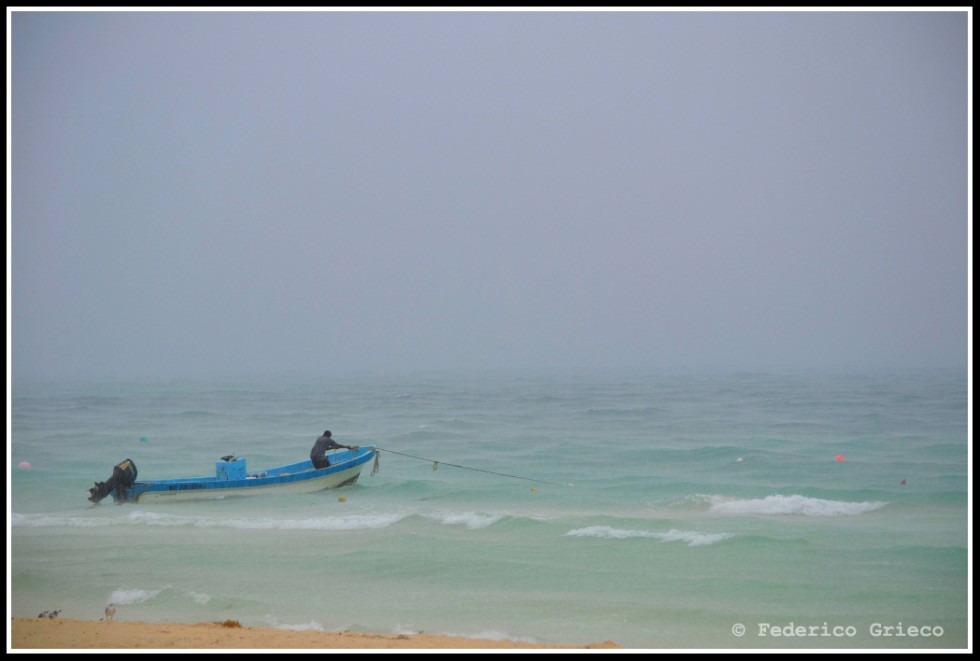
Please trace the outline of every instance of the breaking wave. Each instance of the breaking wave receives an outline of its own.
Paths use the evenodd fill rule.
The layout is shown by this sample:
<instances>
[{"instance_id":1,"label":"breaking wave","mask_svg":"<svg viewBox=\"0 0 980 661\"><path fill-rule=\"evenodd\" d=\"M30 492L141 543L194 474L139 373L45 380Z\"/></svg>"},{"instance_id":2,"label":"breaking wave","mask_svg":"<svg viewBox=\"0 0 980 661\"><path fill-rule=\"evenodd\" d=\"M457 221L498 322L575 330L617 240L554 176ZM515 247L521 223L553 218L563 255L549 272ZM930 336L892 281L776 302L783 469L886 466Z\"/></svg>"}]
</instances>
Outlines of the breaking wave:
<instances>
[{"instance_id":1,"label":"breaking wave","mask_svg":"<svg viewBox=\"0 0 980 661\"><path fill-rule=\"evenodd\" d=\"M150 600L156 597L163 589L154 590L134 589L116 589L111 594L108 601L116 605L130 605L142 603Z\"/></svg>"},{"instance_id":2,"label":"breaking wave","mask_svg":"<svg viewBox=\"0 0 980 661\"><path fill-rule=\"evenodd\" d=\"M487 528L508 516L504 514L494 514L470 511L460 512L439 512L423 514L408 512L392 512L342 515L289 519L265 517L222 517L178 515L138 510L121 516L105 517L91 517L67 515L27 514L13 514L11 520L12 527L39 528L68 527L104 527L142 525L152 527L194 528L252 530L314 530L337 531L374 530L389 527L410 517L417 516L449 526L462 526L471 530Z\"/></svg>"},{"instance_id":3,"label":"breaking wave","mask_svg":"<svg viewBox=\"0 0 980 661\"><path fill-rule=\"evenodd\" d=\"M720 496L705 496L710 504L709 512L723 514L746 515L789 515L812 516L849 516L861 514L882 508L888 503L880 501L860 502L837 501L814 498L798 495L772 495L759 499L733 499Z\"/></svg>"},{"instance_id":4,"label":"breaking wave","mask_svg":"<svg viewBox=\"0 0 980 661\"><path fill-rule=\"evenodd\" d=\"M58 527L106 527L135 524L156 527L194 527L212 529L265 530L367 530L389 527L409 515L405 513L391 513L333 516L296 519L241 517L222 517L188 516L136 511L121 517L110 518L71 516L14 514L11 519L12 526L37 528Z\"/></svg>"},{"instance_id":5,"label":"breaking wave","mask_svg":"<svg viewBox=\"0 0 980 661\"><path fill-rule=\"evenodd\" d=\"M705 533L693 531L682 531L673 529L667 532L658 532L643 530L633 530L613 528L608 526L591 526L584 528L577 529L567 532L566 536L603 538L608 539L647 538L656 539L665 542L683 542L690 546L704 546L713 544L735 536L729 533Z\"/></svg>"},{"instance_id":6,"label":"breaking wave","mask_svg":"<svg viewBox=\"0 0 980 661\"><path fill-rule=\"evenodd\" d=\"M451 512L426 515L427 518L438 521L447 525L462 525L471 530L486 528L503 519L505 515L497 514L489 514L474 512Z\"/></svg>"}]
</instances>

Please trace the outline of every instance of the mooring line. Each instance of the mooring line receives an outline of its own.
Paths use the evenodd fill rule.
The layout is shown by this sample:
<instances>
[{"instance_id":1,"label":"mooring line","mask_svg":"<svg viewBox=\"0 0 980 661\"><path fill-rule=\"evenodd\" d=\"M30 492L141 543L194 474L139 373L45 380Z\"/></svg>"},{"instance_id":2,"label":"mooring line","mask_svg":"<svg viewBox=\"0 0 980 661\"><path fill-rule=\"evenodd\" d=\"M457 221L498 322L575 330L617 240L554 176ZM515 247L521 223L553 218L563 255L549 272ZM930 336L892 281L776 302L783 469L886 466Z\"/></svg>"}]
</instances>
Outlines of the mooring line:
<instances>
[{"instance_id":1,"label":"mooring line","mask_svg":"<svg viewBox=\"0 0 980 661\"><path fill-rule=\"evenodd\" d=\"M465 466L456 464L427 458L387 449L376 447L376 450L386 452L419 460L429 462L433 464L433 470L436 470L440 464L466 470L486 473L510 478L545 484L551 484L561 486L573 486L569 483L563 483L514 475L496 471Z\"/></svg>"}]
</instances>

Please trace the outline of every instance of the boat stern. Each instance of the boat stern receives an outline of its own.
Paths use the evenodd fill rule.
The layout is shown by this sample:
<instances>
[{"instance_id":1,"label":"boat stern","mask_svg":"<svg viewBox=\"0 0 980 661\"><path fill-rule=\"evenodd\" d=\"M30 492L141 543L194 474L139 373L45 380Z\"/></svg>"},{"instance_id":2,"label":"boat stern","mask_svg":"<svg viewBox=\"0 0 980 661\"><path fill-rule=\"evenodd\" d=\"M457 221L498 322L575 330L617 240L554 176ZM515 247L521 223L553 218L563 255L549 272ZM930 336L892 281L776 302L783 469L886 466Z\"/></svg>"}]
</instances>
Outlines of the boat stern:
<instances>
[{"instance_id":1,"label":"boat stern","mask_svg":"<svg viewBox=\"0 0 980 661\"><path fill-rule=\"evenodd\" d=\"M96 504L112 493L115 500L125 503L128 499L128 490L135 482L137 475L137 468L131 459L127 458L115 466L111 476L104 482L94 482L95 486L89 489L90 493L88 500Z\"/></svg>"}]
</instances>

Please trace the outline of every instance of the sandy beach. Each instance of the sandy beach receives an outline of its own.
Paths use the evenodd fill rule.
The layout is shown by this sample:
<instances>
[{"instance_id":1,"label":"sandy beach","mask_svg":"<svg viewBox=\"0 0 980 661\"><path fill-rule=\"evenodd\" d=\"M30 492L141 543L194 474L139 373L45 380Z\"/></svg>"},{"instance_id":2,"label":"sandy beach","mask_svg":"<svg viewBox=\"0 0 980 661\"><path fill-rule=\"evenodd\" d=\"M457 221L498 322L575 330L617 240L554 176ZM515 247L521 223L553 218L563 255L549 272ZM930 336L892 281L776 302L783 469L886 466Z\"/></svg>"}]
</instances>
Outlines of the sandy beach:
<instances>
[{"instance_id":1,"label":"sandy beach","mask_svg":"<svg viewBox=\"0 0 980 661\"><path fill-rule=\"evenodd\" d=\"M619 649L618 645L610 641L576 645L553 645L501 640L486 640L421 633L415 634L382 634L355 632L296 631L268 628L243 627L235 620L192 624L180 623L152 623L121 621L94 621L67 619L11 618L9 650L54 649L96 650L101 649L169 650L188 649L236 649L269 650L284 649L307 650L336 649L458 649L462 650L499 649Z\"/></svg>"}]
</instances>

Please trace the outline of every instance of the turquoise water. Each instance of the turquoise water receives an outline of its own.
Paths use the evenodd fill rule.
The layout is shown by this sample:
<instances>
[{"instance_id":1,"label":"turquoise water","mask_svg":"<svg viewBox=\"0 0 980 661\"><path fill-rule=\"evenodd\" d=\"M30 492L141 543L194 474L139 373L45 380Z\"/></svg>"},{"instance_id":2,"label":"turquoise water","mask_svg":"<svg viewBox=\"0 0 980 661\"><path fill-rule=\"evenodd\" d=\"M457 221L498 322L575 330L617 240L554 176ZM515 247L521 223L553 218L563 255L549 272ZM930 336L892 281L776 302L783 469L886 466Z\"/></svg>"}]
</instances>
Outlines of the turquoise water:
<instances>
[{"instance_id":1,"label":"turquoise water","mask_svg":"<svg viewBox=\"0 0 980 661\"><path fill-rule=\"evenodd\" d=\"M118 620L197 622L236 619L244 625L337 631L424 632L566 644L612 641L631 649L774 648L965 648L968 644L968 382L965 370L859 373L535 374L437 375L348 379L282 377L234 381L13 383L10 461L10 595L12 615L32 617L45 610L62 609L62 617L99 619L107 602L116 603ZM255 470L302 459L325 428L341 443L380 446L380 472L340 491L167 504L93 506L85 499L93 482L108 479L116 462L132 457L142 479L207 475L221 455L238 454Z\"/></svg>"}]
</instances>

